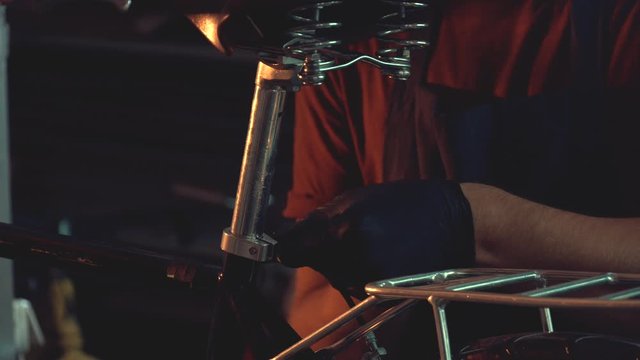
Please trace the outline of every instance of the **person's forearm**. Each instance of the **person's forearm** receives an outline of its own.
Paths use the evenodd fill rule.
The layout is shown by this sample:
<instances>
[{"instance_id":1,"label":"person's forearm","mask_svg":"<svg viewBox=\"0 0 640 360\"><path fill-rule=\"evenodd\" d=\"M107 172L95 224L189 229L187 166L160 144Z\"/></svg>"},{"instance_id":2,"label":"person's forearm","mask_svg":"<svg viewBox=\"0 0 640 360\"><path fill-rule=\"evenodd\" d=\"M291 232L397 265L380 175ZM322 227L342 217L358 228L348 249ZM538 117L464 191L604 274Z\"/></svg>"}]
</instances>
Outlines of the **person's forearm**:
<instances>
[{"instance_id":1,"label":"person's forearm","mask_svg":"<svg viewBox=\"0 0 640 360\"><path fill-rule=\"evenodd\" d=\"M474 219L476 246L476 259L478 266L602 271L631 272L640 272L640 218L613 219L592 217L555 209L520 198L494 187L477 184L462 184L462 189L470 203Z\"/></svg>"}]
</instances>

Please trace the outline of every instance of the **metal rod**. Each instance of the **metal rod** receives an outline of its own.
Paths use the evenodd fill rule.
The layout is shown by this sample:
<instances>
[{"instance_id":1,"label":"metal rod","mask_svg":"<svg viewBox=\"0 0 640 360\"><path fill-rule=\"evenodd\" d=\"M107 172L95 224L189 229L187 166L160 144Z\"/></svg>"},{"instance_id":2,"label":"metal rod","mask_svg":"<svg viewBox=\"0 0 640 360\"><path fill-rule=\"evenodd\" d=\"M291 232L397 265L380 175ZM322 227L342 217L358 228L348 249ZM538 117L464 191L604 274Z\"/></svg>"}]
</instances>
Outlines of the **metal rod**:
<instances>
[{"instance_id":1,"label":"metal rod","mask_svg":"<svg viewBox=\"0 0 640 360\"><path fill-rule=\"evenodd\" d=\"M640 287L636 287L632 288L617 292L609 294L604 295L600 297L601 299L614 300L621 300L632 299L640 296Z\"/></svg>"},{"instance_id":2,"label":"metal rod","mask_svg":"<svg viewBox=\"0 0 640 360\"><path fill-rule=\"evenodd\" d=\"M540 307L539 310L539 314L541 318L541 324L543 332L549 333L554 332L554 328L551 310L549 307ZM543 288L547 287L548 279L544 277L539 278L539 288Z\"/></svg>"},{"instance_id":3,"label":"metal rod","mask_svg":"<svg viewBox=\"0 0 640 360\"><path fill-rule=\"evenodd\" d=\"M549 333L554 332L554 328L553 321L550 308L546 307L542 308L540 308L540 313L543 331Z\"/></svg>"},{"instance_id":4,"label":"metal rod","mask_svg":"<svg viewBox=\"0 0 640 360\"><path fill-rule=\"evenodd\" d=\"M231 232L237 236L248 236L262 233L265 209L268 204L269 192L273 170L279 130L284 103L287 90L279 85L272 86L256 85L252 107L251 116L237 192L231 228Z\"/></svg>"},{"instance_id":5,"label":"metal rod","mask_svg":"<svg viewBox=\"0 0 640 360\"><path fill-rule=\"evenodd\" d=\"M277 143L286 95L289 91L296 90L295 77L296 71L291 68L280 68L269 65L263 62L259 62L257 71L255 88L249 124L231 226L223 232L221 247L226 253L239 256L250 260L262 262L270 260L272 256L272 246L274 242L264 234L264 222L270 194L271 181L275 166L275 157L277 149Z\"/></svg>"},{"instance_id":6,"label":"metal rod","mask_svg":"<svg viewBox=\"0 0 640 360\"><path fill-rule=\"evenodd\" d=\"M11 200L10 177L10 143L9 128L8 97L8 81L7 62L9 50L9 27L5 20L5 6L0 4L0 221L6 223L11 223Z\"/></svg>"},{"instance_id":7,"label":"metal rod","mask_svg":"<svg viewBox=\"0 0 640 360\"><path fill-rule=\"evenodd\" d=\"M429 285L443 282L454 279L468 277L469 275L464 271L459 271L455 270L449 271L445 270L440 272L423 274L414 274L392 279L388 279L370 283L365 286L365 291L369 293L379 288L386 288L390 287L394 288L399 287L409 287L421 285Z\"/></svg>"},{"instance_id":8,"label":"metal rod","mask_svg":"<svg viewBox=\"0 0 640 360\"><path fill-rule=\"evenodd\" d=\"M351 344L354 341L366 334L377 329L386 322L390 320L403 311L420 300L415 299L409 299L391 307L364 325L359 327L349 334L327 348L335 352L340 350Z\"/></svg>"},{"instance_id":9,"label":"metal rod","mask_svg":"<svg viewBox=\"0 0 640 360\"><path fill-rule=\"evenodd\" d=\"M330 322L316 331L272 358L272 360L280 360L287 359L293 356L303 350L306 349L318 341L355 318L369 308L381 302L382 300L374 296L369 296L369 297Z\"/></svg>"},{"instance_id":10,"label":"metal rod","mask_svg":"<svg viewBox=\"0 0 640 360\"><path fill-rule=\"evenodd\" d=\"M436 331L440 355L440 360L452 360L452 353L451 351L449 335L445 309L447 302L441 300L432 296L427 299L433 308L434 318L436 326Z\"/></svg>"},{"instance_id":11,"label":"metal rod","mask_svg":"<svg viewBox=\"0 0 640 360\"><path fill-rule=\"evenodd\" d=\"M7 82L7 62L9 47L9 28L5 20L5 6L0 4L0 222L11 223L10 159L9 148L9 128ZM12 261L5 259L0 259L0 360L15 359L17 350L15 344L13 318L13 266Z\"/></svg>"},{"instance_id":12,"label":"metal rod","mask_svg":"<svg viewBox=\"0 0 640 360\"><path fill-rule=\"evenodd\" d=\"M565 293L587 287L603 284L612 283L615 279L615 275L607 273L602 275L579 280L572 281L544 288L520 293L524 296L535 297L541 297Z\"/></svg>"},{"instance_id":13,"label":"metal rod","mask_svg":"<svg viewBox=\"0 0 640 360\"><path fill-rule=\"evenodd\" d=\"M244 350L237 340L240 335L236 333L229 334L229 328L242 328L247 325L246 321L225 313L227 308L232 309L237 305L230 303L246 296L247 289L254 286L257 264L271 260L273 256L273 246L275 242L264 233L265 220L270 194L271 179L274 171L278 136L287 92L297 90L295 68L279 64L269 64L260 60L257 68L255 86L244 152L236 195L231 226L223 231L220 247L225 254L223 268L218 278L220 291L217 295L216 303L222 304L214 314L210 334L210 343L209 358L227 357L231 354L241 354ZM250 308L234 310L236 314L265 311L256 299L242 303ZM276 352L262 348L254 355L259 358L266 358ZM228 342L224 341L223 336L237 338ZM269 331L274 329L261 329Z\"/></svg>"},{"instance_id":14,"label":"metal rod","mask_svg":"<svg viewBox=\"0 0 640 360\"><path fill-rule=\"evenodd\" d=\"M506 274L522 274L526 270L518 269L453 269L430 273L384 280L367 284L365 289L368 294L387 299L411 298L418 299L424 299L433 296L443 300L452 301L486 303L528 307L571 308L640 308L640 301L630 297L611 300L605 297L578 297L528 296L529 292L517 294L494 291L453 291L447 287L447 281L455 281L455 286L467 284L463 281L472 282L477 282L477 277L490 275L499 276ZM611 273L601 274L590 272L536 270L540 275L540 280L551 279L565 282L559 286L564 292L581 287L620 282L636 285L640 283L640 275ZM554 291L555 286L533 291ZM575 282L566 280L587 279L591 280Z\"/></svg>"}]
</instances>

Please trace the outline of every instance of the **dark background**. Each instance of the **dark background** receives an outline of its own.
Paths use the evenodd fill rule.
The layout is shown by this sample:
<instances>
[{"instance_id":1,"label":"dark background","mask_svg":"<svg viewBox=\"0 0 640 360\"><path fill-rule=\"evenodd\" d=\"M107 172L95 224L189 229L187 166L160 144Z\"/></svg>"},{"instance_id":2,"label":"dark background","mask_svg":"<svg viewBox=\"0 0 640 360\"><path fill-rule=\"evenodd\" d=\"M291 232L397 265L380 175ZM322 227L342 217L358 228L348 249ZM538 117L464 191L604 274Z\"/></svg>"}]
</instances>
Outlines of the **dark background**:
<instances>
[{"instance_id":1,"label":"dark background","mask_svg":"<svg viewBox=\"0 0 640 360\"><path fill-rule=\"evenodd\" d=\"M121 241L153 249L191 254L216 262L220 261L219 239L222 229L230 224L231 210L215 199L234 197L249 115L256 61L254 54L239 52L230 57L219 54L184 16L163 11L124 13L105 1L12 3L7 14L11 29L9 83L12 165L13 212L15 224L53 234L68 229L78 239ZM204 358L212 294L201 293L176 285L143 284L102 273L65 270L76 285L78 317L84 333L87 352L103 359L143 358L148 359ZM289 181L292 116L285 116L274 186L274 214L281 208ZM43 275L41 265L16 263L18 284ZM205 196L186 196L176 188L196 190Z\"/></svg>"},{"instance_id":2,"label":"dark background","mask_svg":"<svg viewBox=\"0 0 640 360\"><path fill-rule=\"evenodd\" d=\"M153 0L139 0L150 7L124 13L108 1L22 0L9 5L8 18L11 28L9 83L14 218L15 224L49 233L68 232L80 239L123 242L164 252L184 253L216 263L220 263L219 239L222 229L230 224L231 211L225 204L235 193L252 95L256 61L253 53L239 52L229 58L218 53L190 23L162 0L152 9ZM203 359L206 351L208 327L212 309L212 292L196 291L177 284L147 284L122 276L66 269L66 274L74 280L77 294L77 313L85 338L87 352L102 359ZM51 272L40 264L16 262L18 295L32 295L42 322L47 320L46 285ZM273 215L282 207L290 179L292 116L290 102L282 131L275 182ZM527 153L519 154L512 149L528 149L520 137L505 137L510 141L500 148L512 163L528 170ZM537 133L520 130L539 129L539 112L524 111L528 116L506 129L538 141ZM483 319L458 320L479 327L490 323L489 331L496 334L498 312L482 311ZM568 182L568 196L591 191L600 179L590 175L591 182ZM611 196L620 186L611 186L603 195L611 204L636 199L624 193ZM574 175L592 174L593 164L603 164L587 156ZM627 314L606 313L603 317L624 333L621 324ZM528 325L536 322L513 317L510 321ZM588 316L572 316L568 323L572 324ZM469 122L460 122L460 129L468 129ZM189 197L178 189L191 189ZM549 151L553 159L564 159ZM589 147L587 154L598 151ZM507 109L515 103L504 103Z\"/></svg>"}]
</instances>

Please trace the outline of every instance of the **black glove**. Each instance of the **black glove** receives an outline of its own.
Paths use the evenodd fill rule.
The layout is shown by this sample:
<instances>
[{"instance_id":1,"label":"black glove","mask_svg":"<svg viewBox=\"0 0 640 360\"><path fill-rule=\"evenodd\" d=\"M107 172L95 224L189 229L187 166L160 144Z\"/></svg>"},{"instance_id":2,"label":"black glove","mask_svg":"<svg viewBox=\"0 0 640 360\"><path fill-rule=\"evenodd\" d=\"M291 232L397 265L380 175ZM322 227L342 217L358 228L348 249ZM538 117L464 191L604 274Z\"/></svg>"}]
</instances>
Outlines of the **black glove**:
<instances>
[{"instance_id":1,"label":"black glove","mask_svg":"<svg viewBox=\"0 0 640 360\"><path fill-rule=\"evenodd\" d=\"M421 181L404 181L368 186L345 193L313 212L277 238L276 255L279 261L285 265L293 267L308 266L323 274L336 288L360 295L365 284L371 281L471 265L474 261L473 222L469 204L457 183L443 180L425 180Z\"/></svg>"}]
</instances>

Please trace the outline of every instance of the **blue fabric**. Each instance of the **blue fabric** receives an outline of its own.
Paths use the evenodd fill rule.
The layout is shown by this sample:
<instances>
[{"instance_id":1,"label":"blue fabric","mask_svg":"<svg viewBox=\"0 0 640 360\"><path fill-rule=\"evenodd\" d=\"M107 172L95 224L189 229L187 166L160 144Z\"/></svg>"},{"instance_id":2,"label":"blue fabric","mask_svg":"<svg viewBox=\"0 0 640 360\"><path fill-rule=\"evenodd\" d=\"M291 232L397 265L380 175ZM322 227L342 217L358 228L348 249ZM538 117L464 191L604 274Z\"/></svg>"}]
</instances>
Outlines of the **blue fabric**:
<instances>
[{"instance_id":1,"label":"blue fabric","mask_svg":"<svg viewBox=\"0 0 640 360\"><path fill-rule=\"evenodd\" d=\"M603 36L605 25L602 19L607 18L608 2L599 0L574 0L573 5L572 20L573 50L573 82L565 91L528 97L516 97L479 101L473 106L461 107L455 96L471 98L471 94L441 94L441 103L452 104L444 109L456 176L461 182L479 182L495 185L521 196L556 207L587 214L605 216L640 216L640 191L636 190L640 175L636 162L640 149L637 138L640 133L638 95L617 93L610 90L605 91L603 86L604 70L603 48L607 46Z\"/></svg>"}]
</instances>

